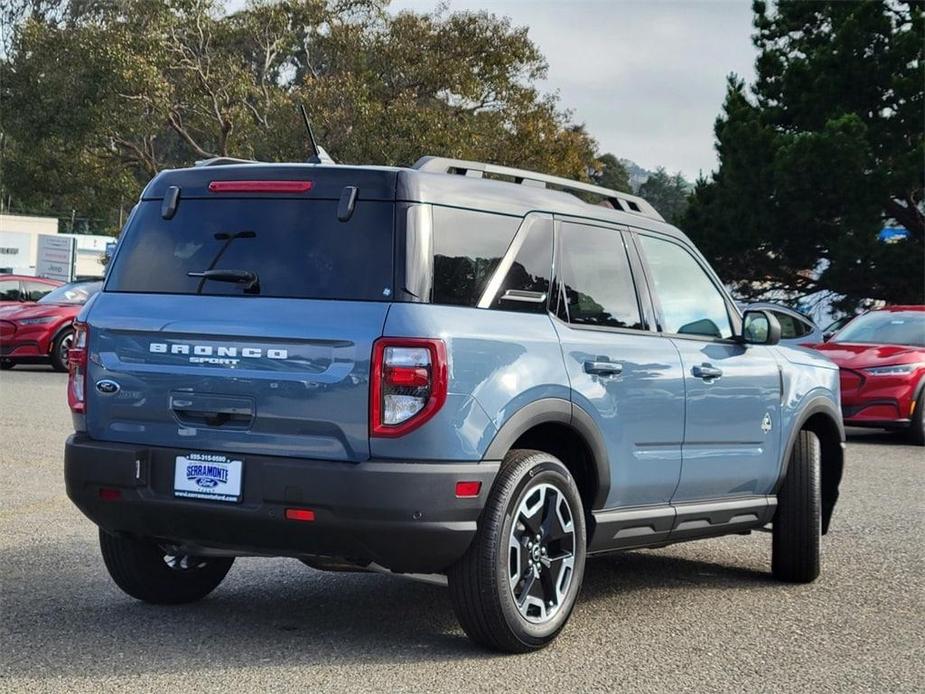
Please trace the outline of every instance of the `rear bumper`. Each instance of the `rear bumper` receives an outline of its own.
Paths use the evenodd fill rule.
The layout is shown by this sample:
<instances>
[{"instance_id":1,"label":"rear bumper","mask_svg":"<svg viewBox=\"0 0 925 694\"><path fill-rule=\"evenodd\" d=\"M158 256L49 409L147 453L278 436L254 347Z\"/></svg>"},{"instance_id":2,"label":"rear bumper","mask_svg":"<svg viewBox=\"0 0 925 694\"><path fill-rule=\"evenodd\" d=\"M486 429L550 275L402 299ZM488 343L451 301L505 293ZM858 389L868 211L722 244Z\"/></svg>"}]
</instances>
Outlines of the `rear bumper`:
<instances>
[{"instance_id":1,"label":"rear bumper","mask_svg":"<svg viewBox=\"0 0 925 694\"><path fill-rule=\"evenodd\" d=\"M91 520L105 530L195 547L269 555L334 557L360 564L374 562L398 572L434 573L444 571L464 554L475 534L477 521L499 466L497 462L466 463L373 461L350 463L285 458L244 454L243 498L240 503L184 499L173 497L174 457L191 451L95 441L77 433L67 440L65 454L65 477L68 496ZM481 491L477 498L457 499L454 485L461 480L482 482ZM286 520L286 508L306 508L315 511L314 522ZM116 500L101 499L100 488L117 488L121 494Z\"/></svg>"}]
</instances>

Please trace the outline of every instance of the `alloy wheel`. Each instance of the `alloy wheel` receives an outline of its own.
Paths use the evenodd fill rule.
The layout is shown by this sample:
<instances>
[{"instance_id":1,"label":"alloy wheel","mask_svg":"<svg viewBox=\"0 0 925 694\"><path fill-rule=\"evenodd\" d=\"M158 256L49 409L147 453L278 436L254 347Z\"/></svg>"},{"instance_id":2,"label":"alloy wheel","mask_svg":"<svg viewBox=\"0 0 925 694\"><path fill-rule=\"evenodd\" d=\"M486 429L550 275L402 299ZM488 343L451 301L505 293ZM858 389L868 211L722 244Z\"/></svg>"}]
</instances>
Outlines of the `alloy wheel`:
<instances>
[{"instance_id":1,"label":"alloy wheel","mask_svg":"<svg viewBox=\"0 0 925 694\"><path fill-rule=\"evenodd\" d=\"M508 575L510 589L519 612L528 622L542 624L552 619L565 602L572 584L575 555L575 531L572 510L565 495L552 484L542 483L528 489L519 505L513 520L509 538Z\"/></svg>"}]
</instances>

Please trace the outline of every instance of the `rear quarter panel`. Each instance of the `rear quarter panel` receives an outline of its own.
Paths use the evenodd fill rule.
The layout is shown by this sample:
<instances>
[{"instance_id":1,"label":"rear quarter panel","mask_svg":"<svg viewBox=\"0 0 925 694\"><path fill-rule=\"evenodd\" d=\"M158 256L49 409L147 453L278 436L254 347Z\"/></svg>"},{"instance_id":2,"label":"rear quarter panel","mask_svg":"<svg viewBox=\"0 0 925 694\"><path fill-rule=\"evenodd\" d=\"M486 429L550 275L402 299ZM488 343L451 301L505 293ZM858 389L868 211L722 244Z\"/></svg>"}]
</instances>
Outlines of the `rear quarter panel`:
<instances>
[{"instance_id":1,"label":"rear quarter panel","mask_svg":"<svg viewBox=\"0 0 925 694\"><path fill-rule=\"evenodd\" d=\"M448 398L438 415L418 429L397 439L371 438L371 457L431 460L481 460L497 432L512 415L527 404L542 398L570 399L569 383L556 333L548 316L462 307L401 303L391 305L383 336L440 338L446 342L449 365Z\"/></svg>"}]
</instances>

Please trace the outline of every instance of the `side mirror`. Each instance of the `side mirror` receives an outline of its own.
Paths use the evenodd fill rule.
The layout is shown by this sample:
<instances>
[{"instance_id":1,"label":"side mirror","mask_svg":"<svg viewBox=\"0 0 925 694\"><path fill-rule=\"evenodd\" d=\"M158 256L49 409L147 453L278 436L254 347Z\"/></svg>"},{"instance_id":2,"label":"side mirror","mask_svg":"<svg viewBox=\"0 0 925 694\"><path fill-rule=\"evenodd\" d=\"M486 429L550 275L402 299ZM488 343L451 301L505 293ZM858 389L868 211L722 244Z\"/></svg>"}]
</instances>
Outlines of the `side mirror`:
<instances>
[{"instance_id":1,"label":"side mirror","mask_svg":"<svg viewBox=\"0 0 925 694\"><path fill-rule=\"evenodd\" d=\"M827 342L833 337L834 333L835 332L827 332L823 334L823 342Z\"/></svg>"},{"instance_id":2,"label":"side mirror","mask_svg":"<svg viewBox=\"0 0 925 694\"><path fill-rule=\"evenodd\" d=\"M781 327L778 320L770 311L760 310L748 310L744 313L743 320L742 341L747 344L772 345L779 344L781 337Z\"/></svg>"}]
</instances>

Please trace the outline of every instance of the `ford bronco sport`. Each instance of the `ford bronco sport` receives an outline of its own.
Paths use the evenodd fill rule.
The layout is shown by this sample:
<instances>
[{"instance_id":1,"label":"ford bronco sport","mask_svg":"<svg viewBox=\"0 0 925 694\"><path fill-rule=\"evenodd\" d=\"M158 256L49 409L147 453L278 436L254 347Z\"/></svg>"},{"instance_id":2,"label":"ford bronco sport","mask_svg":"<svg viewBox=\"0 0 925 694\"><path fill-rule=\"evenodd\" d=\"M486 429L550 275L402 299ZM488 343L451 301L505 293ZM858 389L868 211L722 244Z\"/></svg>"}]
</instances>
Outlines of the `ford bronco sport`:
<instances>
[{"instance_id":1,"label":"ford bronco sport","mask_svg":"<svg viewBox=\"0 0 925 694\"><path fill-rule=\"evenodd\" d=\"M129 595L154 604L200 600L220 584L237 555L294 556L313 567L445 575L457 617L472 640L491 648L519 653L545 646L562 630L576 602L588 556L761 529L773 531L771 572L784 581L809 582L818 576L820 536L828 530L844 464L838 369L818 354L779 345L780 327L767 311L747 311L744 317L692 243L641 198L552 176L472 162L426 157L410 168L211 162L158 174L145 189L120 239L103 290L81 311L69 360L68 398L76 431L66 442L65 473L69 497L98 526L103 559L114 581Z\"/></svg>"}]
</instances>

